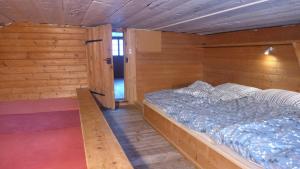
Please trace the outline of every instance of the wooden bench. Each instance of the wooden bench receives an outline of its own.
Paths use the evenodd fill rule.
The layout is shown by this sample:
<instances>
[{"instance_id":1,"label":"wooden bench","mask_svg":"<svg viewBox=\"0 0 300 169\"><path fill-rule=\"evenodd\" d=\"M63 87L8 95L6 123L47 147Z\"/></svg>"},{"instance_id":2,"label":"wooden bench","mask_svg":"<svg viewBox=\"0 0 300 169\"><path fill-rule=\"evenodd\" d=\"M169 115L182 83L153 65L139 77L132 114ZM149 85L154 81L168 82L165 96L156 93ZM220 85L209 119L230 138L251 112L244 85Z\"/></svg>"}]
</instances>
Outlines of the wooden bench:
<instances>
[{"instance_id":1,"label":"wooden bench","mask_svg":"<svg viewBox=\"0 0 300 169\"><path fill-rule=\"evenodd\" d=\"M88 169L133 169L133 168L113 133L105 119L104 115L97 105L92 95L88 89L77 89L77 94L79 102L80 110L80 114L81 126L83 134L85 151L86 161Z\"/></svg>"}]
</instances>

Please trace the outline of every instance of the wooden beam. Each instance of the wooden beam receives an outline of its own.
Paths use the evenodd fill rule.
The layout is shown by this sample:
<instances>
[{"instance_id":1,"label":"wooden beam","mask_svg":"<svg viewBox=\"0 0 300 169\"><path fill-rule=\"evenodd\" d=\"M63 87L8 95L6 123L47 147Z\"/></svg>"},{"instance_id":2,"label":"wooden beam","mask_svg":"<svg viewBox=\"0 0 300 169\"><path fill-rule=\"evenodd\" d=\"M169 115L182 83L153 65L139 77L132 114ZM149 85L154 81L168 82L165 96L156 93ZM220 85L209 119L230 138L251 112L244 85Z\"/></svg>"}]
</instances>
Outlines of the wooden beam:
<instances>
[{"instance_id":1,"label":"wooden beam","mask_svg":"<svg viewBox=\"0 0 300 169\"><path fill-rule=\"evenodd\" d=\"M79 102L80 110L80 116L81 124L84 140L85 152L87 165L88 169L133 169L130 163L117 140L109 126L103 114L97 105L93 97L88 89L78 89L77 94Z\"/></svg>"},{"instance_id":2,"label":"wooden beam","mask_svg":"<svg viewBox=\"0 0 300 169\"><path fill-rule=\"evenodd\" d=\"M252 46L258 46L275 45L290 45L296 43L300 43L297 41L271 41L267 42L261 42L245 43L237 43L227 44L229 43L225 44L220 44L206 45L205 43L200 46L203 48L210 48L227 47L235 47Z\"/></svg>"},{"instance_id":3,"label":"wooden beam","mask_svg":"<svg viewBox=\"0 0 300 169\"><path fill-rule=\"evenodd\" d=\"M295 52L296 55L298 60L299 65L300 67L300 42L294 42L293 45Z\"/></svg>"}]
</instances>

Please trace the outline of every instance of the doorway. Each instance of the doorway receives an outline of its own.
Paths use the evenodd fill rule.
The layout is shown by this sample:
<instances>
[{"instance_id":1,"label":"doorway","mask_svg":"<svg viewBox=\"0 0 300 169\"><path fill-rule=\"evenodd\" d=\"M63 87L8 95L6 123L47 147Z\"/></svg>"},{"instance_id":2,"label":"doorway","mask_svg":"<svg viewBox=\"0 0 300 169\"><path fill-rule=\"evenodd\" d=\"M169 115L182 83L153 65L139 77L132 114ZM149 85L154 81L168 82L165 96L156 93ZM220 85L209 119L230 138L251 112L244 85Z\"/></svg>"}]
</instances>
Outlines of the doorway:
<instances>
[{"instance_id":1,"label":"doorway","mask_svg":"<svg viewBox=\"0 0 300 169\"><path fill-rule=\"evenodd\" d=\"M124 36L123 32L112 32L112 53L113 57L114 73L114 90L115 100L118 101L123 101L125 98L124 76Z\"/></svg>"}]
</instances>

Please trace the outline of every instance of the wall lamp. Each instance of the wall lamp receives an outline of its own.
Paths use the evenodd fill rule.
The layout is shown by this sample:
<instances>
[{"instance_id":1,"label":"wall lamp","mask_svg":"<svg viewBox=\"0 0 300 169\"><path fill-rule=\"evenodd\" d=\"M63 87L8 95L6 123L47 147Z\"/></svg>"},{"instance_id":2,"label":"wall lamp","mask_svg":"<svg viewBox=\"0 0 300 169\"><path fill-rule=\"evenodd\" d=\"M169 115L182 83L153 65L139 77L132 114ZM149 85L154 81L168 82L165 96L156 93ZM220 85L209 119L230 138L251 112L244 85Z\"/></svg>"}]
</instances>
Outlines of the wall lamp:
<instances>
[{"instance_id":1,"label":"wall lamp","mask_svg":"<svg viewBox=\"0 0 300 169\"><path fill-rule=\"evenodd\" d=\"M266 50L264 53L265 55L269 55L274 49L273 47L270 47L267 49Z\"/></svg>"}]
</instances>

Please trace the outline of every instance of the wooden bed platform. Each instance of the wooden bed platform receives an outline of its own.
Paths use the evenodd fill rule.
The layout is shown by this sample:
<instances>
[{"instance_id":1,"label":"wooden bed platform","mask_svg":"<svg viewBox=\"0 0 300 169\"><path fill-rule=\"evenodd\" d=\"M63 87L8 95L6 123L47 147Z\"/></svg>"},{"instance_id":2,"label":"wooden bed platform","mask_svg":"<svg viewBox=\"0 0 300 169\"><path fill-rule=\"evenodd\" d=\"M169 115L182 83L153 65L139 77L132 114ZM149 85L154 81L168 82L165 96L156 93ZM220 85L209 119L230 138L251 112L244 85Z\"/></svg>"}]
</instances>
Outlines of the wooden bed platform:
<instances>
[{"instance_id":1,"label":"wooden bed platform","mask_svg":"<svg viewBox=\"0 0 300 169\"><path fill-rule=\"evenodd\" d=\"M195 132L189 129L183 125L173 120L168 117L158 108L154 105L144 100L144 119L154 128L162 135L174 146L187 158L193 162L198 168L207 169L261 169L262 167L243 158L239 155L227 147L223 145L217 144L206 135L202 133Z\"/></svg>"},{"instance_id":2,"label":"wooden bed platform","mask_svg":"<svg viewBox=\"0 0 300 169\"><path fill-rule=\"evenodd\" d=\"M113 133L108 124L102 112L97 105L93 97L88 89L77 89L77 94L79 102L80 110L80 114L81 126L83 134L85 151L86 161L88 169L133 169L133 168L127 157L124 152Z\"/></svg>"}]
</instances>

